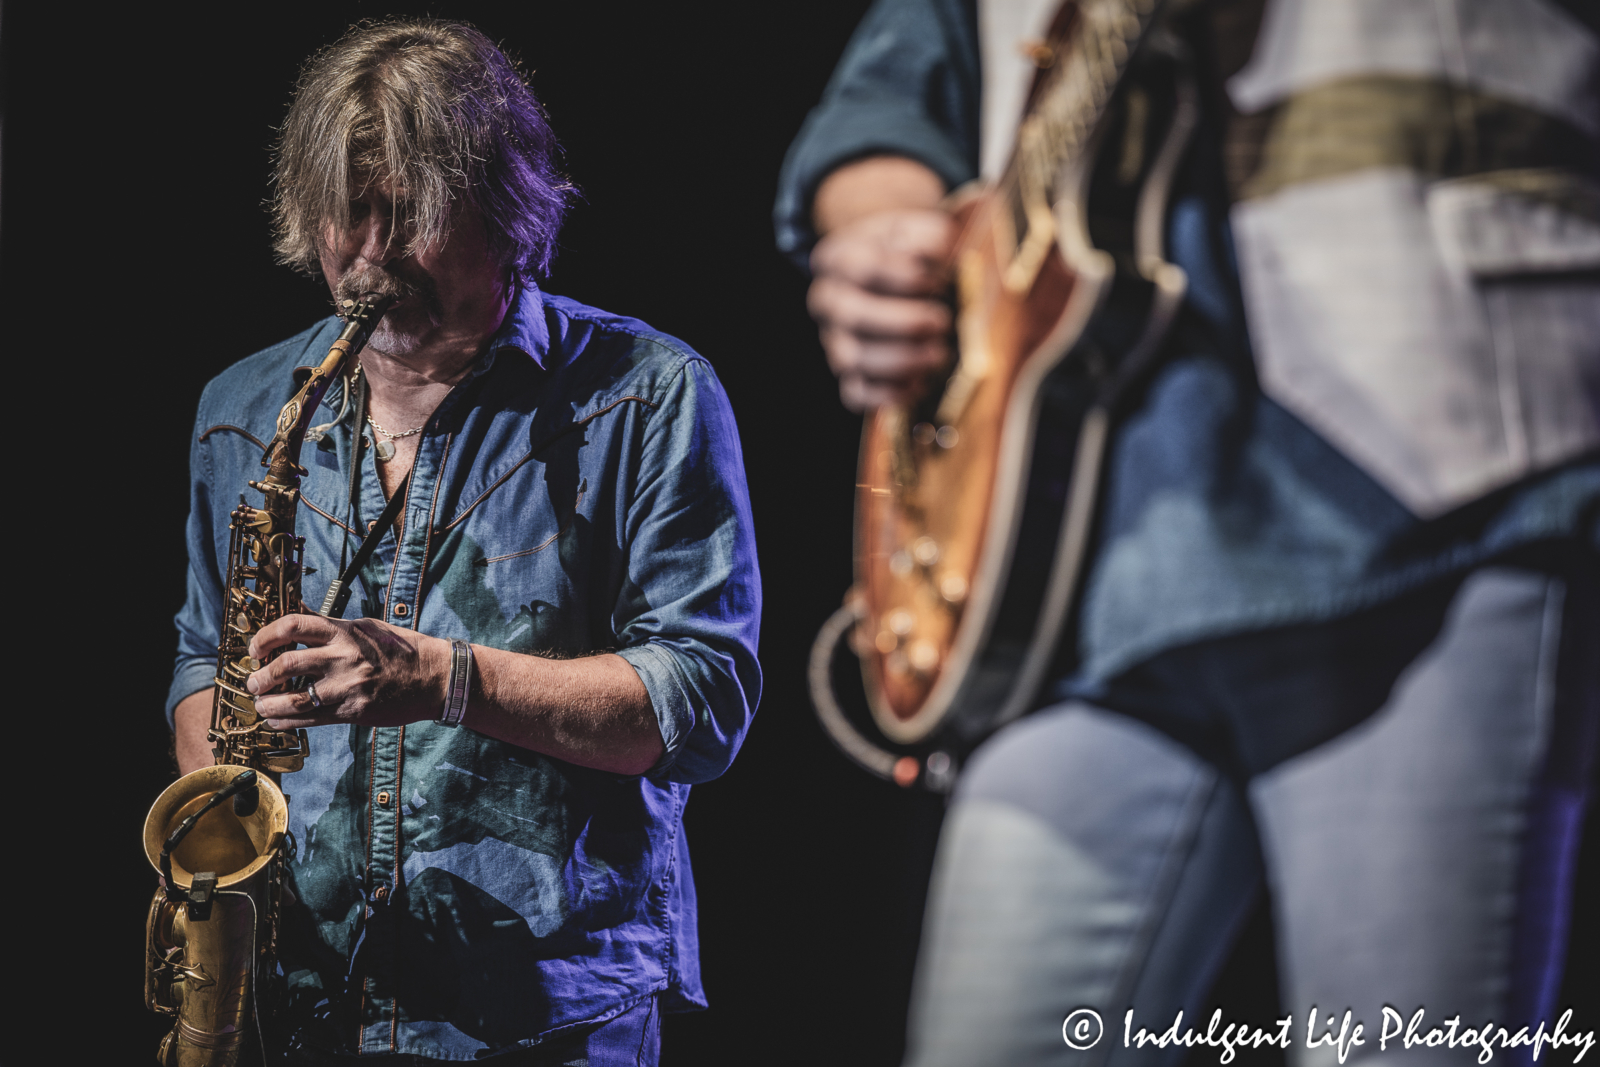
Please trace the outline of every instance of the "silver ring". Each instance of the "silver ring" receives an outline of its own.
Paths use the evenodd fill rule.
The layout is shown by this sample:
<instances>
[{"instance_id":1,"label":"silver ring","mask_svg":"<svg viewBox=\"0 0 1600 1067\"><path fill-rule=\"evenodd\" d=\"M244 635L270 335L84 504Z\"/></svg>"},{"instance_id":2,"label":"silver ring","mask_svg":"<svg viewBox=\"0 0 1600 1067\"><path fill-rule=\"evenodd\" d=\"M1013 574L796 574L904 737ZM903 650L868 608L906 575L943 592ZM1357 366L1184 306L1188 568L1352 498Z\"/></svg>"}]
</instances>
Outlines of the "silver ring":
<instances>
[{"instance_id":1,"label":"silver ring","mask_svg":"<svg viewBox=\"0 0 1600 1067\"><path fill-rule=\"evenodd\" d=\"M310 698L312 707L318 707L322 706L322 701L318 696L316 691L314 682L307 684L306 691Z\"/></svg>"}]
</instances>

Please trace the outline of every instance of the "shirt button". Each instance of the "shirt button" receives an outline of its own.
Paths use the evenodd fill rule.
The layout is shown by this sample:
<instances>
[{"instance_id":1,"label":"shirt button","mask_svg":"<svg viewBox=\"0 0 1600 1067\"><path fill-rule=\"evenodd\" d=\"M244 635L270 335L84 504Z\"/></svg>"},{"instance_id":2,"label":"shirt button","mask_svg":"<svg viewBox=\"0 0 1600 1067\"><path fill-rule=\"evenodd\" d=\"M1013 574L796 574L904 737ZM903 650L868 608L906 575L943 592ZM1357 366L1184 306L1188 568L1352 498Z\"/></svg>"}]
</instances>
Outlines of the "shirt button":
<instances>
[{"instance_id":1,"label":"shirt button","mask_svg":"<svg viewBox=\"0 0 1600 1067\"><path fill-rule=\"evenodd\" d=\"M393 606L393 610L395 615L402 617L406 616L409 612L409 608L405 602L396 602Z\"/></svg>"},{"instance_id":2,"label":"shirt button","mask_svg":"<svg viewBox=\"0 0 1600 1067\"><path fill-rule=\"evenodd\" d=\"M390 799L390 794L386 791L382 791L376 797L377 803L381 806L388 806Z\"/></svg>"},{"instance_id":3,"label":"shirt button","mask_svg":"<svg viewBox=\"0 0 1600 1067\"><path fill-rule=\"evenodd\" d=\"M385 901L389 893L389 887L386 885L379 885L374 892L374 899L380 902Z\"/></svg>"}]
</instances>

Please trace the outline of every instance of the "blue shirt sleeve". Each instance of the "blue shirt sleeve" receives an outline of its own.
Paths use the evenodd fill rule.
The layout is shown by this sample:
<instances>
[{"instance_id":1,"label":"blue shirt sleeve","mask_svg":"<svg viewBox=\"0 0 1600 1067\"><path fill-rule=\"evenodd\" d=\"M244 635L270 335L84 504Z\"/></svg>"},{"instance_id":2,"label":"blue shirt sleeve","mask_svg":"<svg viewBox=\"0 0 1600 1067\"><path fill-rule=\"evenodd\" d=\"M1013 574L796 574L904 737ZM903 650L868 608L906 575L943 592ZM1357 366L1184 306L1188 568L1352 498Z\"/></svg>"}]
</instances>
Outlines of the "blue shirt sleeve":
<instances>
[{"instance_id":1,"label":"blue shirt sleeve","mask_svg":"<svg viewBox=\"0 0 1600 1067\"><path fill-rule=\"evenodd\" d=\"M186 528L187 567L185 602L175 619L178 636L178 650L165 707L168 729L174 728L174 709L184 698L213 686L222 600L222 579L217 566L216 533L213 527L211 452L209 441L200 441L201 430L206 424L207 406L203 397L190 445L190 505Z\"/></svg>"},{"instance_id":2,"label":"blue shirt sleeve","mask_svg":"<svg viewBox=\"0 0 1600 1067\"><path fill-rule=\"evenodd\" d=\"M666 748L662 758L648 774L676 782L697 783L717 777L730 765L749 726L760 695L761 674L756 655L762 595L738 432L726 397L708 365L693 358L667 384L647 428L637 481L627 520L628 569L612 622L621 655L635 668L648 691Z\"/></svg>"},{"instance_id":3,"label":"blue shirt sleeve","mask_svg":"<svg viewBox=\"0 0 1600 1067\"><path fill-rule=\"evenodd\" d=\"M782 168L774 214L778 248L804 268L816 237L811 224L811 200L818 186L830 171L855 159L880 154L907 156L930 166L952 189L978 175L978 120L981 83L979 68L975 0L877 0L856 29L816 108L811 111L789 149Z\"/></svg>"}]
</instances>

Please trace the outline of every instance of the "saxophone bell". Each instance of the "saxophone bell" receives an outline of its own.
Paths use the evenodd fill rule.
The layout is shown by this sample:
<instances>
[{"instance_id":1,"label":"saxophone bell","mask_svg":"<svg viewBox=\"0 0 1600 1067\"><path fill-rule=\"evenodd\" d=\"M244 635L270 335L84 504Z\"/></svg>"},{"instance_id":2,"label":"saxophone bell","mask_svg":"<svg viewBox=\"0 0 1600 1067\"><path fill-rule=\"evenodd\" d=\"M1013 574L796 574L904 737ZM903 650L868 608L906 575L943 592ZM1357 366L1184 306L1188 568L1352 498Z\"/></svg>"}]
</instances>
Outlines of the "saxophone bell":
<instances>
[{"instance_id":1,"label":"saxophone bell","mask_svg":"<svg viewBox=\"0 0 1600 1067\"><path fill-rule=\"evenodd\" d=\"M145 821L144 844L147 859L163 878L147 917L145 998L148 1009L177 1017L157 1056L164 1067L230 1067L255 1060L257 1005L273 995L257 983L273 955L281 866L287 827L287 800L271 779L238 765L216 765L185 775L160 794ZM254 793L256 806L243 816L225 801Z\"/></svg>"}]
</instances>

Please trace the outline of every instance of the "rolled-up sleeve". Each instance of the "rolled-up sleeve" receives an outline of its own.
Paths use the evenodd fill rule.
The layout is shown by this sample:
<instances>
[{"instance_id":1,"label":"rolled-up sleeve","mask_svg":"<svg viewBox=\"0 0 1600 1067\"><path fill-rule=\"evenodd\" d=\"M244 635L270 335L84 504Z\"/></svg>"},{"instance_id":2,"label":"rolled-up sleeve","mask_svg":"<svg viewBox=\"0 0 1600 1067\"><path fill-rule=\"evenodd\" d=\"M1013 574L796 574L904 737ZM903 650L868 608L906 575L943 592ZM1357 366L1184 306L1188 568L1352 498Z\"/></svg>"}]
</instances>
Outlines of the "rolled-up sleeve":
<instances>
[{"instance_id":1,"label":"rolled-up sleeve","mask_svg":"<svg viewBox=\"0 0 1600 1067\"><path fill-rule=\"evenodd\" d=\"M761 675L757 657L761 596L753 530L737 429L726 397L708 365L692 358L664 387L646 427L634 491L628 507L627 576L613 619L620 655L634 667L649 694L666 751L650 775L688 784L717 777L730 765L748 729L760 695Z\"/></svg>"},{"instance_id":2,"label":"rolled-up sleeve","mask_svg":"<svg viewBox=\"0 0 1600 1067\"><path fill-rule=\"evenodd\" d=\"M856 29L816 108L811 111L789 149L782 168L774 214L778 248L804 268L816 236L811 223L811 200L818 186L830 171L855 159L878 154L903 155L930 166L951 189L975 177L978 171L978 113L981 87L977 48L975 0L877 0Z\"/></svg>"},{"instance_id":3,"label":"rolled-up sleeve","mask_svg":"<svg viewBox=\"0 0 1600 1067\"><path fill-rule=\"evenodd\" d=\"M185 602L175 619L178 636L178 648L165 708L168 727L173 728L175 706L189 695L211 688L214 680L223 593L221 577L218 570L213 508L209 443L200 440L199 428L205 421L205 403L203 399L190 447L190 508L185 532L188 560Z\"/></svg>"}]
</instances>

